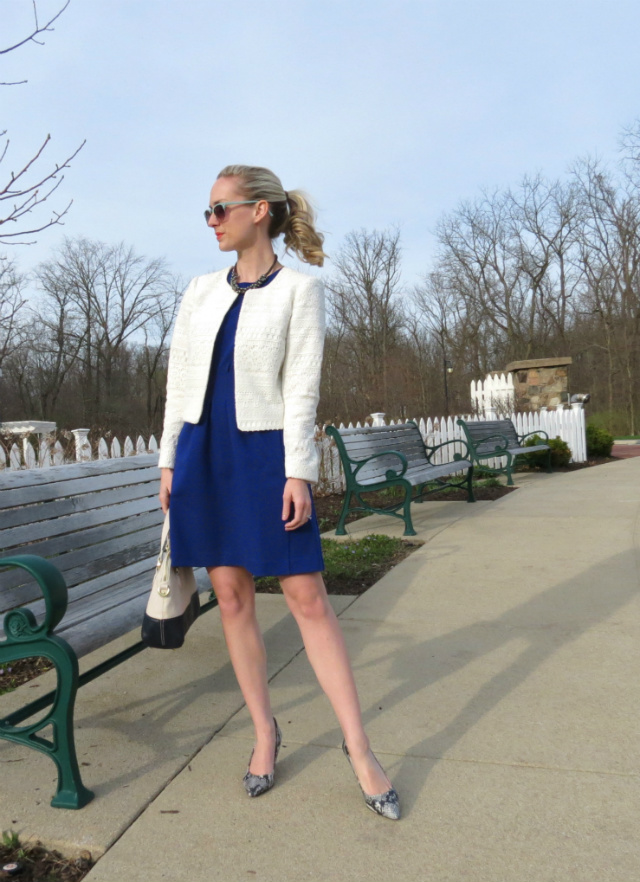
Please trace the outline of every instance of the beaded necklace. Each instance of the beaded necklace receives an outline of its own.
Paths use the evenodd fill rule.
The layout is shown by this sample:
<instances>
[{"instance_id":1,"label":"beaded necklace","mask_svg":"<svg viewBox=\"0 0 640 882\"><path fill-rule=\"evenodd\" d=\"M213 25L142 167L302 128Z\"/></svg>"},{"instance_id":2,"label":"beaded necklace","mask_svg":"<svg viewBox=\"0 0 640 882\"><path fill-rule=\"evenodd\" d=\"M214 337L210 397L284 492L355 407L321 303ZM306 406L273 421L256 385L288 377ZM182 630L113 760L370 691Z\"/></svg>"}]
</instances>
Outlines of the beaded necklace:
<instances>
[{"instance_id":1,"label":"beaded necklace","mask_svg":"<svg viewBox=\"0 0 640 882\"><path fill-rule=\"evenodd\" d=\"M242 293L252 289L258 288L264 286L265 282L278 261L278 257L276 254L274 261L267 271L254 282L246 286L241 288L237 280L237 264L232 268L229 283L235 293Z\"/></svg>"}]
</instances>

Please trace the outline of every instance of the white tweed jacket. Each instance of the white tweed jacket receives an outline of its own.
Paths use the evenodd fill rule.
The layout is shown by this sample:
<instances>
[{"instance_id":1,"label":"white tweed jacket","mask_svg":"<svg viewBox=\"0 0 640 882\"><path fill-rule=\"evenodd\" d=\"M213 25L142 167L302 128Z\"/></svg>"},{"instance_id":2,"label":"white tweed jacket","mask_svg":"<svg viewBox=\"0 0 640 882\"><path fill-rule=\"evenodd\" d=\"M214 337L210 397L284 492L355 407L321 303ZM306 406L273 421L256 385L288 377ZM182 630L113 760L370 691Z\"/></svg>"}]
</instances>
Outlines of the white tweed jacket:
<instances>
[{"instance_id":1,"label":"white tweed jacket","mask_svg":"<svg viewBox=\"0 0 640 882\"><path fill-rule=\"evenodd\" d=\"M285 456L285 475L315 483L318 479L318 454L314 436L326 324L323 282L318 278L284 267L266 287L245 291L235 339L234 357L236 414L238 429L245 431L283 429ZM160 445L159 466L173 468L178 438L184 422L197 423L201 417L216 337L225 315L237 296L227 281L228 269L193 278L183 294L170 346L164 425Z\"/></svg>"}]
</instances>

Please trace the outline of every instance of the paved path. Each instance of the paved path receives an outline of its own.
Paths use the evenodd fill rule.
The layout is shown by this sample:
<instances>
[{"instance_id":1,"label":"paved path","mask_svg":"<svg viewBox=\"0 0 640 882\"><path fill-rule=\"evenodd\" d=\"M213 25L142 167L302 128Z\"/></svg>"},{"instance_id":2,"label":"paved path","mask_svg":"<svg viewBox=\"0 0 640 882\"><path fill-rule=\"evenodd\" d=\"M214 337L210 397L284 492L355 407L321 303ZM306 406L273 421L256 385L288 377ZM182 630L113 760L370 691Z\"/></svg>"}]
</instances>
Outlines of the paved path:
<instances>
[{"instance_id":1,"label":"paved path","mask_svg":"<svg viewBox=\"0 0 640 882\"><path fill-rule=\"evenodd\" d=\"M614 457L623 458L623 459L640 456L640 443L636 442L634 443L621 444L623 443L614 444L612 450L612 454Z\"/></svg>"},{"instance_id":2,"label":"paved path","mask_svg":"<svg viewBox=\"0 0 640 882\"><path fill-rule=\"evenodd\" d=\"M33 777L18 763L0 767L11 771L11 793L0 798L3 819L13 810L22 827L57 823L69 842L93 842L95 851L108 849L87 878L88 882L201 882L245 880L358 882L371 879L506 882L617 882L640 879L638 705L640 701L640 459L631 459L563 475L542 475L495 503L428 503L414 507L416 529L427 542L358 599L337 599L373 745L400 792L404 816L399 823L388 822L367 811L340 748L340 734L328 703L318 688L280 597L261 598L261 609L270 653L274 709L285 735L274 790L257 800L248 800L240 783L251 748L251 728L225 660L216 613L199 621L189 646L175 653L146 653L84 688L78 705L82 756L92 757L86 784L98 788L98 800L79 813L34 807ZM389 518L367 517L367 531L388 531ZM0 763L20 759L2 745ZM19 780L26 796L14 808ZM51 773L41 789L48 795Z\"/></svg>"}]
</instances>

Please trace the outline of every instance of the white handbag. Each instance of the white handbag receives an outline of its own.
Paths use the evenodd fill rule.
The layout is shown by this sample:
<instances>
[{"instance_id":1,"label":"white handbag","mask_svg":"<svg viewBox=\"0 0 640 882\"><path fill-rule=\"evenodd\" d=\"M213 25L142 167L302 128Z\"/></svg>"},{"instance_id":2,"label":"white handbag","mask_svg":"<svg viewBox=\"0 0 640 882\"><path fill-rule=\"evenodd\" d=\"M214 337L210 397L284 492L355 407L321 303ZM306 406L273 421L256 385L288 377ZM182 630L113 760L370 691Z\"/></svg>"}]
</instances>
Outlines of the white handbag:
<instances>
[{"instance_id":1,"label":"white handbag","mask_svg":"<svg viewBox=\"0 0 640 882\"><path fill-rule=\"evenodd\" d=\"M167 511L162 531L160 549L153 578L152 586L143 620L141 632L142 641L148 646L158 648L178 648L184 643L185 635L199 614L200 608L198 591L193 569L189 567L172 567L171 562L169 527L169 512Z\"/></svg>"}]
</instances>

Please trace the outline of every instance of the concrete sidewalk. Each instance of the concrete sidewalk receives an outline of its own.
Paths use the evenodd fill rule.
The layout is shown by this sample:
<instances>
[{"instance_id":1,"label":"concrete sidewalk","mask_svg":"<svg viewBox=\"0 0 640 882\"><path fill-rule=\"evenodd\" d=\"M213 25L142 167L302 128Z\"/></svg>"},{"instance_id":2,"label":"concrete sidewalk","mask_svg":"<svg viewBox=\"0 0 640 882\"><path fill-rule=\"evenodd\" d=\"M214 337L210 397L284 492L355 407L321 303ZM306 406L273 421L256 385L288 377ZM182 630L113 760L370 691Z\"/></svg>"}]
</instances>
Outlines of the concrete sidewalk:
<instances>
[{"instance_id":1,"label":"concrete sidewalk","mask_svg":"<svg viewBox=\"0 0 640 882\"><path fill-rule=\"evenodd\" d=\"M507 882L640 880L638 706L640 645L640 460L633 459L563 475L542 475L495 503L428 503L414 507L416 531L427 542L359 598L335 598L352 659L371 742L400 793L404 817L396 824L369 813L339 746L341 737L330 707L317 685L281 597L259 598L271 662L273 707L284 733L275 789L257 801L246 798L241 781L252 744L251 726L227 665L216 613L197 622L190 645L175 653L146 652L81 690L78 706L79 750L93 764L82 771L99 795L84 811L72 813L47 808L52 771L45 760L0 744L2 827L28 831L105 853L87 877L88 882L134 882L262 879L355 882L372 879ZM371 516L350 531L402 532L389 518ZM42 789L42 805L35 807L34 780Z\"/></svg>"}]
</instances>

